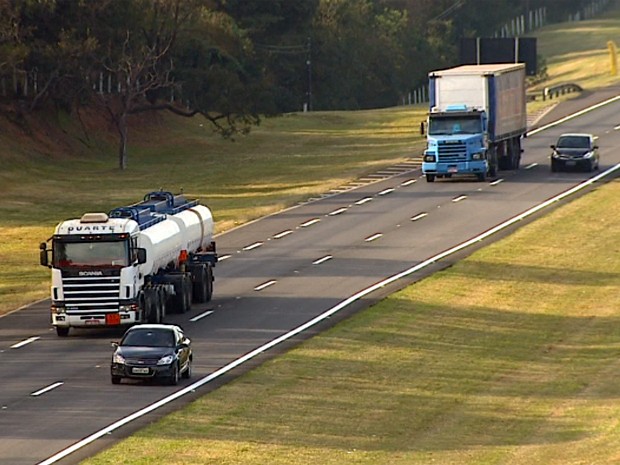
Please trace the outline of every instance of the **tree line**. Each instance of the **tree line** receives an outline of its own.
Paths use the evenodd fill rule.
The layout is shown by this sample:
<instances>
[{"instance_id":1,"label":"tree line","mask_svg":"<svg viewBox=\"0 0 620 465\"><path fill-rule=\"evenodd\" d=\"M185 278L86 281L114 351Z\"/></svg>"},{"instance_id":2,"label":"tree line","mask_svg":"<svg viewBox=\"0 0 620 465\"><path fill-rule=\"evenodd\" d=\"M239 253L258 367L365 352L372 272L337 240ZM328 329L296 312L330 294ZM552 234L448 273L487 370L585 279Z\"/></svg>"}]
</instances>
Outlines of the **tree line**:
<instances>
[{"instance_id":1,"label":"tree line","mask_svg":"<svg viewBox=\"0 0 620 465\"><path fill-rule=\"evenodd\" d=\"M549 21L563 20L594 3L606 4L608 0L96 0L0 0L0 95L6 111L22 114L52 107L72 112L84 105L102 107L119 132L119 168L127 167L127 117L138 112L167 110L183 116L204 115L224 137L247 131L262 116L302 110L366 109L395 105L407 92L425 83L428 70L456 65L459 37L492 37L502 23L535 9L546 8Z\"/></svg>"}]
</instances>

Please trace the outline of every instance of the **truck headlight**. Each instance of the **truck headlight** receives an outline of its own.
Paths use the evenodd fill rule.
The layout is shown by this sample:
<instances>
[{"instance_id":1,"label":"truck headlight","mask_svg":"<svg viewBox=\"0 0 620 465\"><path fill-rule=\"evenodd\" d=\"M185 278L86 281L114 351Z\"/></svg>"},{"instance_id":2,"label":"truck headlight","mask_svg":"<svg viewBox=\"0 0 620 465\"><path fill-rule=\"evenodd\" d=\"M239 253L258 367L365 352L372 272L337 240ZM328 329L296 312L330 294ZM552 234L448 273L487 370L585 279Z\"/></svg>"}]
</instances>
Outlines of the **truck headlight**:
<instances>
[{"instance_id":1,"label":"truck headlight","mask_svg":"<svg viewBox=\"0 0 620 465\"><path fill-rule=\"evenodd\" d=\"M64 314L66 313L66 309L65 306L57 305L52 305L51 308L51 312L57 314Z\"/></svg>"},{"instance_id":2,"label":"truck headlight","mask_svg":"<svg viewBox=\"0 0 620 465\"><path fill-rule=\"evenodd\" d=\"M435 155L427 154L424 157L424 161L427 162L435 162L436 158L435 159Z\"/></svg>"},{"instance_id":3,"label":"truck headlight","mask_svg":"<svg viewBox=\"0 0 620 465\"><path fill-rule=\"evenodd\" d=\"M158 360L157 365L168 365L172 363L174 359L174 356L172 355L166 355Z\"/></svg>"},{"instance_id":4,"label":"truck headlight","mask_svg":"<svg viewBox=\"0 0 620 465\"><path fill-rule=\"evenodd\" d=\"M473 153L472 155L472 159L475 160L480 160L484 159L484 157L483 153Z\"/></svg>"}]
</instances>

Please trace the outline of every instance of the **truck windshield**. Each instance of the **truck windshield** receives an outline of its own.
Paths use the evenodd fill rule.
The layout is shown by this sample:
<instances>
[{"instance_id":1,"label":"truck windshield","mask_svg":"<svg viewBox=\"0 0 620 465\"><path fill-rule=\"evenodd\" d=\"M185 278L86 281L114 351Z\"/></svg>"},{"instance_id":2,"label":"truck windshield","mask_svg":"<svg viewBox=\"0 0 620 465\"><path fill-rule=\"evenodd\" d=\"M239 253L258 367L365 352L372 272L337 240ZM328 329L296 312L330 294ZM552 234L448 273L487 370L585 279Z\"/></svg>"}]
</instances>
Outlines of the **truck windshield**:
<instances>
[{"instance_id":1,"label":"truck windshield","mask_svg":"<svg viewBox=\"0 0 620 465\"><path fill-rule=\"evenodd\" d=\"M123 267L129 265L129 253L126 241L107 241L85 242L67 242L55 241L53 249L54 267Z\"/></svg>"},{"instance_id":2,"label":"truck windshield","mask_svg":"<svg viewBox=\"0 0 620 465\"><path fill-rule=\"evenodd\" d=\"M477 134L482 132L480 117L454 116L437 116L435 117L431 116L429 120L429 126L428 135L435 135L468 134Z\"/></svg>"}]
</instances>

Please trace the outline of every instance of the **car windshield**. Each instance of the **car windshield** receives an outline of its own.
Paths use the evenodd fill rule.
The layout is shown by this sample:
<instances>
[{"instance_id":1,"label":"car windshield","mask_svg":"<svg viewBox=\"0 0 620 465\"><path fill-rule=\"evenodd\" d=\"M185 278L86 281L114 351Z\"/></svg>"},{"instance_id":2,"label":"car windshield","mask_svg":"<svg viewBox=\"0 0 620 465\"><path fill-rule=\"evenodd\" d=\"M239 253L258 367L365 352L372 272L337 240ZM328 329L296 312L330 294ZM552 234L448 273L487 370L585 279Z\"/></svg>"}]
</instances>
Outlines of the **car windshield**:
<instances>
[{"instance_id":1,"label":"car windshield","mask_svg":"<svg viewBox=\"0 0 620 465\"><path fill-rule=\"evenodd\" d=\"M147 330L134 330L127 333L121 342L121 346L132 346L155 347L174 347L174 340L175 340L173 332L168 330L151 329Z\"/></svg>"},{"instance_id":2,"label":"car windshield","mask_svg":"<svg viewBox=\"0 0 620 465\"><path fill-rule=\"evenodd\" d=\"M558 148L581 148L586 149L590 148L590 141L589 137L577 136L561 136L556 144Z\"/></svg>"},{"instance_id":3,"label":"car windshield","mask_svg":"<svg viewBox=\"0 0 620 465\"><path fill-rule=\"evenodd\" d=\"M124 267L129 265L129 254L126 241L67 242L55 241L54 246L54 265L57 267L104 267L108 266L115 267Z\"/></svg>"}]
</instances>

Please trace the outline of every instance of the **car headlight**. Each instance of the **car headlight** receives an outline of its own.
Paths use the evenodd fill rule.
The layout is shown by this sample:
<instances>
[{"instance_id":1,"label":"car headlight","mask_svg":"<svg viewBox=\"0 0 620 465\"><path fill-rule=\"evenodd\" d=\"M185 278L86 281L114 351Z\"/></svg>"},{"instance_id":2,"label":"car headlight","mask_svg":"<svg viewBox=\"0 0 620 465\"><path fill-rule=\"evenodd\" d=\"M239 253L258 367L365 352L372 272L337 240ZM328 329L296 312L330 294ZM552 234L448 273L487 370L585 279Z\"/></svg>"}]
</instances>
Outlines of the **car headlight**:
<instances>
[{"instance_id":1,"label":"car headlight","mask_svg":"<svg viewBox=\"0 0 620 465\"><path fill-rule=\"evenodd\" d=\"M172 355L166 355L158 360L157 365L168 365L172 363L174 359L174 356Z\"/></svg>"},{"instance_id":2,"label":"car headlight","mask_svg":"<svg viewBox=\"0 0 620 465\"><path fill-rule=\"evenodd\" d=\"M432 155L428 154L424 156L424 161L427 162L435 162L435 155Z\"/></svg>"},{"instance_id":3,"label":"car headlight","mask_svg":"<svg viewBox=\"0 0 620 465\"><path fill-rule=\"evenodd\" d=\"M119 353L115 353L113 356L113 363L120 364L125 364L125 358Z\"/></svg>"},{"instance_id":4,"label":"car headlight","mask_svg":"<svg viewBox=\"0 0 620 465\"><path fill-rule=\"evenodd\" d=\"M482 153L473 153L472 155L472 159L475 160L482 160L484 157Z\"/></svg>"},{"instance_id":5,"label":"car headlight","mask_svg":"<svg viewBox=\"0 0 620 465\"><path fill-rule=\"evenodd\" d=\"M591 158L593 156L593 152L590 152L586 153L583 157L587 159L587 158Z\"/></svg>"}]
</instances>

